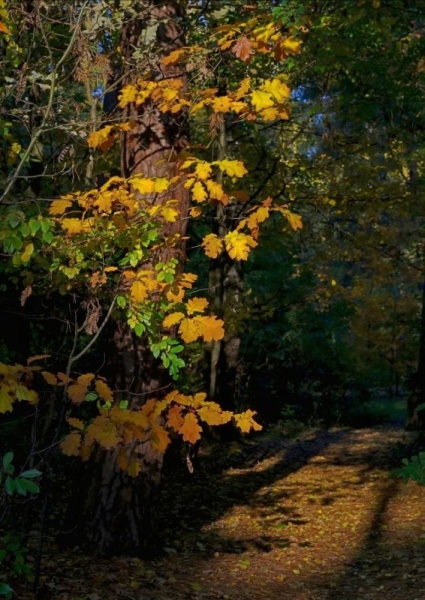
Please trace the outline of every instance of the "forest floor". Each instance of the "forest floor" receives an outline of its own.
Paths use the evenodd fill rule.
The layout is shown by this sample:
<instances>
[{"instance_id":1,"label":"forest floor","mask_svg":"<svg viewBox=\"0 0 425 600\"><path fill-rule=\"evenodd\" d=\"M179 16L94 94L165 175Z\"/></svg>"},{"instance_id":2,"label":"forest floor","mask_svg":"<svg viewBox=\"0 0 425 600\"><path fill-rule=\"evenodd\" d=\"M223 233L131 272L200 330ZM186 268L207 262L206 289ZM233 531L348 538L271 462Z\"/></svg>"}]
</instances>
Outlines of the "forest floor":
<instances>
[{"instance_id":1,"label":"forest floor","mask_svg":"<svg viewBox=\"0 0 425 600\"><path fill-rule=\"evenodd\" d=\"M425 600L425 520L424 489L417 484L391 477L391 472L408 453L415 436L396 426L388 425L362 429L309 430L291 439L263 435L244 442L212 447L202 453L200 468L191 476L181 467L170 469L162 506L162 525L166 539L166 557L150 563L128 558L105 560L85 556L76 548L66 553L47 546L43 560L41 582L43 593L38 597L59 600L215 600L219 599L236 600ZM23 592L18 597L27 600L33 597Z\"/></svg>"}]
</instances>

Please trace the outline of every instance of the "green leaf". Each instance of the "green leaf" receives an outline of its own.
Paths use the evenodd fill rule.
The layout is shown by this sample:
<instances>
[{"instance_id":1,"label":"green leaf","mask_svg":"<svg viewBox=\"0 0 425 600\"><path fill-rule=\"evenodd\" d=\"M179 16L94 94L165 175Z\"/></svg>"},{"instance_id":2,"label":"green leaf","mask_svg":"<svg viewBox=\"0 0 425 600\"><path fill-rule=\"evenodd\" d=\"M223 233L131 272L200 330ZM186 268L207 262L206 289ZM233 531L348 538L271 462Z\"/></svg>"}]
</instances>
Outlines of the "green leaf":
<instances>
[{"instance_id":1,"label":"green leaf","mask_svg":"<svg viewBox=\"0 0 425 600\"><path fill-rule=\"evenodd\" d=\"M137 323L134 329L135 334L139 337L145 332L145 326L141 323Z\"/></svg>"},{"instance_id":2,"label":"green leaf","mask_svg":"<svg viewBox=\"0 0 425 600\"><path fill-rule=\"evenodd\" d=\"M5 490L8 495L13 495L16 490L15 480L9 476L6 478L5 485Z\"/></svg>"},{"instance_id":3,"label":"green leaf","mask_svg":"<svg viewBox=\"0 0 425 600\"><path fill-rule=\"evenodd\" d=\"M27 492L34 494L40 493L40 488L35 482L27 479L16 478L15 480L17 492L22 495L26 495Z\"/></svg>"},{"instance_id":4,"label":"green leaf","mask_svg":"<svg viewBox=\"0 0 425 600\"><path fill-rule=\"evenodd\" d=\"M14 455L15 454L11 451L5 454L3 458L3 470L7 473L12 475L14 471L14 467L12 463Z\"/></svg>"},{"instance_id":5,"label":"green leaf","mask_svg":"<svg viewBox=\"0 0 425 600\"><path fill-rule=\"evenodd\" d=\"M98 394L97 394L94 392L88 392L85 396L85 401L90 402L96 401L98 398Z\"/></svg>"},{"instance_id":6,"label":"green leaf","mask_svg":"<svg viewBox=\"0 0 425 600\"><path fill-rule=\"evenodd\" d=\"M120 308L125 308L126 304L126 299L122 296L118 296L116 300L117 304Z\"/></svg>"},{"instance_id":7,"label":"green leaf","mask_svg":"<svg viewBox=\"0 0 425 600\"><path fill-rule=\"evenodd\" d=\"M18 476L21 478L27 478L25 479L33 478L41 476L42 473L39 470L35 469L30 469L23 472Z\"/></svg>"},{"instance_id":8,"label":"green leaf","mask_svg":"<svg viewBox=\"0 0 425 600\"><path fill-rule=\"evenodd\" d=\"M9 600L9 598L12 598L13 593L13 589L7 584L3 583L0 583L0 595L6 596L7 600Z\"/></svg>"}]
</instances>

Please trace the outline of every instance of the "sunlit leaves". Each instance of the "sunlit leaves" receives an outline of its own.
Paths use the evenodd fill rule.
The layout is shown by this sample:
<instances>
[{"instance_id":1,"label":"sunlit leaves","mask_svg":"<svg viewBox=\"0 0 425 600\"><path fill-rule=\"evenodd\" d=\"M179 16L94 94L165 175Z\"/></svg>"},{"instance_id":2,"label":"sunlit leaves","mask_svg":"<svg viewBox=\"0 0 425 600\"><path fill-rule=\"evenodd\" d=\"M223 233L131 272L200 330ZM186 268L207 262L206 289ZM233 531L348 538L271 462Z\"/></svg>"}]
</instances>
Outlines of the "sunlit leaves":
<instances>
[{"instance_id":1,"label":"sunlit leaves","mask_svg":"<svg viewBox=\"0 0 425 600\"><path fill-rule=\"evenodd\" d=\"M236 231L231 231L224 237L224 241L226 249L230 257L236 260L246 260L248 256L251 249L256 247L258 244L252 237L242 232Z\"/></svg>"},{"instance_id":2,"label":"sunlit leaves","mask_svg":"<svg viewBox=\"0 0 425 600\"><path fill-rule=\"evenodd\" d=\"M0 414L12 411L14 402L19 401L27 401L31 404L38 403L38 394L28 386L34 374L38 369L38 367L24 366L17 364L11 366L0 362Z\"/></svg>"},{"instance_id":3,"label":"sunlit leaves","mask_svg":"<svg viewBox=\"0 0 425 600\"><path fill-rule=\"evenodd\" d=\"M234 419L237 426L241 431L248 434L251 430L258 431L262 429L261 425L258 424L254 419L256 412L249 409L242 413L234 415Z\"/></svg>"}]
</instances>

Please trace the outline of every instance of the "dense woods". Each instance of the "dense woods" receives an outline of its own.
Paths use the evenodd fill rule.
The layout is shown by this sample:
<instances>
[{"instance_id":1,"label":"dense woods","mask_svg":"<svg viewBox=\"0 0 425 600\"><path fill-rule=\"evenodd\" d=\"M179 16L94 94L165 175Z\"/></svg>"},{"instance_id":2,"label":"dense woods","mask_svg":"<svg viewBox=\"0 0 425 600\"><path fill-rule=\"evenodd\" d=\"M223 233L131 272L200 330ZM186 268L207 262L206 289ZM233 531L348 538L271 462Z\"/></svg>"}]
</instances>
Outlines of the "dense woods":
<instances>
[{"instance_id":1,"label":"dense woods","mask_svg":"<svg viewBox=\"0 0 425 600\"><path fill-rule=\"evenodd\" d=\"M303 0L240 2L139 0L0 1L0 248L0 295L1 563L0 595L11 599L14 576L39 587L45 531L67 547L77 546L104 558L116 555L156 558L164 552L163 534L158 520L163 478L178 476L187 485L181 466L196 472L199 444L239 442L242 435L288 426L368 426L380 421L373 402L405 402L408 429L424 428L425 398L424 160L425 156L425 3L412 0ZM34 568L25 560L29 522L40 528ZM54 533L48 529L49 512L61 515ZM419 462L411 472L420 480Z\"/></svg>"}]
</instances>

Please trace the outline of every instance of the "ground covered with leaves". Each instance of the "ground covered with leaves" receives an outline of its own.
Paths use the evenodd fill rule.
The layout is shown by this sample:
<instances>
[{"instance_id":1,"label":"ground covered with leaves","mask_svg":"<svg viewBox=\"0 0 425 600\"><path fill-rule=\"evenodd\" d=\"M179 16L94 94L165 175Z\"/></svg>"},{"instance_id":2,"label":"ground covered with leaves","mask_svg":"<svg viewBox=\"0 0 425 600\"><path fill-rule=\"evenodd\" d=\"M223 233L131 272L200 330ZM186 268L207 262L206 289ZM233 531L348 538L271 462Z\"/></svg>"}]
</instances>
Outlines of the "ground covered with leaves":
<instances>
[{"instance_id":1,"label":"ground covered with leaves","mask_svg":"<svg viewBox=\"0 0 425 600\"><path fill-rule=\"evenodd\" d=\"M174 600L182 599L273 600L378 600L423 600L425 596L425 521L423 488L412 482L406 483L390 475L408 453L414 437L394 425L355 430L307 431L294 438L262 436L244 442L211 447L202 453L200 466L193 476L173 464L164 492L162 524L166 540L164 558L149 563L136 559L101 560L86 556L76 548L65 554L47 543L42 567L40 598L63 600ZM18 595L26 600L34 597L23 590Z\"/></svg>"}]
</instances>

